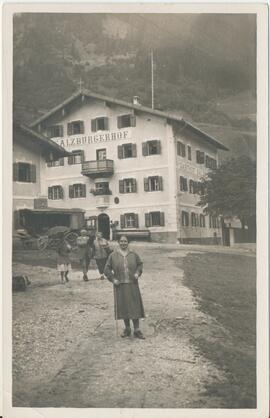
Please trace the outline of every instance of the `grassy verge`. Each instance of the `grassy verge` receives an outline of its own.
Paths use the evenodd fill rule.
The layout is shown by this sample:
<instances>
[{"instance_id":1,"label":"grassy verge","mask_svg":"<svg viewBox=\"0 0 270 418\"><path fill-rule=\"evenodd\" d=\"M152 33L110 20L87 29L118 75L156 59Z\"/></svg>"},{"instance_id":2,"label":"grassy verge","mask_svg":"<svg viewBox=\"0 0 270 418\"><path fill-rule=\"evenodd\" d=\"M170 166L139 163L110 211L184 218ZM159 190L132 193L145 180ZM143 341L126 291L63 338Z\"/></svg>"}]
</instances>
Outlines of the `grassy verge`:
<instances>
[{"instance_id":1,"label":"grassy verge","mask_svg":"<svg viewBox=\"0 0 270 418\"><path fill-rule=\"evenodd\" d=\"M206 385L207 393L222 397L227 408L256 408L256 261L255 257L209 253L207 254L190 254L184 260L182 265L185 275L184 283L192 290L199 304L200 310L215 318L219 326L203 335L197 332L193 333L194 341L202 353L226 373L227 382L218 382L214 385Z\"/></svg>"}]
</instances>

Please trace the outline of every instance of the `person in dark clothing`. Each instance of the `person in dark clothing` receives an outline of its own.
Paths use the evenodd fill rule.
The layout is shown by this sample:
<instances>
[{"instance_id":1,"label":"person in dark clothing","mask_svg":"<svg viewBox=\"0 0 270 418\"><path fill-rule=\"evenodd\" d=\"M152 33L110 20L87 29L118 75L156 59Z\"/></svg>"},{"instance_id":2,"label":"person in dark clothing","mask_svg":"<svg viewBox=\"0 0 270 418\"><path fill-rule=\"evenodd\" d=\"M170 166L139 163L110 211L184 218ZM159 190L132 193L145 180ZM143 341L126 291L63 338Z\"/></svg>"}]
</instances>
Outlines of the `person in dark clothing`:
<instances>
[{"instance_id":1,"label":"person in dark clothing","mask_svg":"<svg viewBox=\"0 0 270 418\"><path fill-rule=\"evenodd\" d=\"M83 280L85 281L89 281L87 273L88 273L89 266L91 259L93 256L93 245L94 237L90 235L90 236L87 235L87 231L83 229L80 233L81 234L77 239L78 252L79 252L80 263L82 267L83 275Z\"/></svg>"},{"instance_id":2,"label":"person in dark clothing","mask_svg":"<svg viewBox=\"0 0 270 418\"><path fill-rule=\"evenodd\" d=\"M60 273L61 281L62 284L69 281L68 274L71 269L70 256L71 246L65 241L64 234L61 234L60 238L60 242L57 248L57 269Z\"/></svg>"},{"instance_id":3,"label":"person in dark clothing","mask_svg":"<svg viewBox=\"0 0 270 418\"><path fill-rule=\"evenodd\" d=\"M108 242L102 237L102 233L101 232L97 232L96 237L93 244L93 255L95 259L100 275L100 279L103 280L104 278L104 268L110 252L110 248Z\"/></svg>"},{"instance_id":4,"label":"person in dark clothing","mask_svg":"<svg viewBox=\"0 0 270 418\"><path fill-rule=\"evenodd\" d=\"M143 318L145 317L143 304L138 283L138 279L142 274L143 268L143 264L139 256L133 251L129 249L127 236L121 236L119 240L119 246L108 258L104 271L105 276L113 283L114 287L115 311L115 320L122 319L124 320L125 328L122 335L123 338L131 336L130 319L132 320L134 328L134 337L141 339L145 339L145 338L139 328L139 318Z\"/></svg>"}]
</instances>

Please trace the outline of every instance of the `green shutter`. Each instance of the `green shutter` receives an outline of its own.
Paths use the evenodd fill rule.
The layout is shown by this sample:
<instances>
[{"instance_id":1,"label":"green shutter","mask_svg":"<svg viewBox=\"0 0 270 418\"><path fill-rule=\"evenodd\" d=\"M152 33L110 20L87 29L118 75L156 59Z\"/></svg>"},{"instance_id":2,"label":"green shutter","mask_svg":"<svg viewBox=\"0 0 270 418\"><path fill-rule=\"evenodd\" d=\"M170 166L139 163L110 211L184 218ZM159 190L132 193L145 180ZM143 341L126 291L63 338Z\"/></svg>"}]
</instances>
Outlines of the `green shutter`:
<instances>
[{"instance_id":1,"label":"green shutter","mask_svg":"<svg viewBox=\"0 0 270 418\"><path fill-rule=\"evenodd\" d=\"M145 225L146 227L150 227L150 214L149 213L145 213Z\"/></svg>"},{"instance_id":2,"label":"green shutter","mask_svg":"<svg viewBox=\"0 0 270 418\"><path fill-rule=\"evenodd\" d=\"M149 178L144 178L144 191L147 191L148 193L149 189Z\"/></svg>"},{"instance_id":3,"label":"green shutter","mask_svg":"<svg viewBox=\"0 0 270 418\"><path fill-rule=\"evenodd\" d=\"M139 219L138 214L135 214L135 227L138 228L139 228Z\"/></svg>"},{"instance_id":4,"label":"green shutter","mask_svg":"<svg viewBox=\"0 0 270 418\"><path fill-rule=\"evenodd\" d=\"M119 193L124 193L124 180L119 180Z\"/></svg>"},{"instance_id":5,"label":"green shutter","mask_svg":"<svg viewBox=\"0 0 270 418\"><path fill-rule=\"evenodd\" d=\"M70 185L69 188L69 198L74 198L74 189L73 185Z\"/></svg>"},{"instance_id":6,"label":"green shutter","mask_svg":"<svg viewBox=\"0 0 270 418\"><path fill-rule=\"evenodd\" d=\"M120 144L117 149L118 149L118 158L121 159L123 158L123 148Z\"/></svg>"},{"instance_id":7,"label":"green shutter","mask_svg":"<svg viewBox=\"0 0 270 418\"><path fill-rule=\"evenodd\" d=\"M121 229L125 228L125 216L124 215L120 215L120 225Z\"/></svg>"},{"instance_id":8,"label":"green shutter","mask_svg":"<svg viewBox=\"0 0 270 418\"><path fill-rule=\"evenodd\" d=\"M83 184L82 187L82 197L86 197L86 184Z\"/></svg>"},{"instance_id":9,"label":"green shutter","mask_svg":"<svg viewBox=\"0 0 270 418\"><path fill-rule=\"evenodd\" d=\"M143 142L145 143L142 143L142 154L143 156L147 156L148 154L148 146L147 142Z\"/></svg>"},{"instance_id":10,"label":"green shutter","mask_svg":"<svg viewBox=\"0 0 270 418\"><path fill-rule=\"evenodd\" d=\"M132 157L137 157L137 148L136 144L132 144Z\"/></svg>"},{"instance_id":11,"label":"green shutter","mask_svg":"<svg viewBox=\"0 0 270 418\"><path fill-rule=\"evenodd\" d=\"M105 130L109 130L109 119L110 118L106 117L104 119L104 128Z\"/></svg>"},{"instance_id":12,"label":"green shutter","mask_svg":"<svg viewBox=\"0 0 270 418\"><path fill-rule=\"evenodd\" d=\"M130 123L131 125L129 126L134 127L136 126L136 116L135 115L131 115L130 118Z\"/></svg>"},{"instance_id":13,"label":"green shutter","mask_svg":"<svg viewBox=\"0 0 270 418\"><path fill-rule=\"evenodd\" d=\"M17 163L13 163L13 181L18 181L19 179L19 164Z\"/></svg>"},{"instance_id":14,"label":"green shutter","mask_svg":"<svg viewBox=\"0 0 270 418\"><path fill-rule=\"evenodd\" d=\"M36 167L35 165L31 165L30 168L30 180L32 183L36 183Z\"/></svg>"},{"instance_id":15,"label":"green shutter","mask_svg":"<svg viewBox=\"0 0 270 418\"><path fill-rule=\"evenodd\" d=\"M119 116L117 118L117 128L120 129L122 128L122 118L123 117Z\"/></svg>"},{"instance_id":16,"label":"green shutter","mask_svg":"<svg viewBox=\"0 0 270 418\"><path fill-rule=\"evenodd\" d=\"M48 199L52 199L53 198L52 193L52 187L48 187Z\"/></svg>"},{"instance_id":17,"label":"green shutter","mask_svg":"<svg viewBox=\"0 0 270 418\"><path fill-rule=\"evenodd\" d=\"M84 132L84 122L82 121L78 122L80 123L80 134L83 134Z\"/></svg>"},{"instance_id":18,"label":"green shutter","mask_svg":"<svg viewBox=\"0 0 270 418\"><path fill-rule=\"evenodd\" d=\"M67 133L68 135L72 135L73 131L73 128L72 123L73 122L67 124Z\"/></svg>"},{"instance_id":19,"label":"green shutter","mask_svg":"<svg viewBox=\"0 0 270 418\"><path fill-rule=\"evenodd\" d=\"M165 217L164 212L160 212L160 226L165 226Z\"/></svg>"},{"instance_id":20,"label":"green shutter","mask_svg":"<svg viewBox=\"0 0 270 418\"><path fill-rule=\"evenodd\" d=\"M137 191L137 183L136 179L132 179L132 189L135 194Z\"/></svg>"},{"instance_id":21,"label":"green shutter","mask_svg":"<svg viewBox=\"0 0 270 418\"><path fill-rule=\"evenodd\" d=\"M161 154L161 141L158 140L157 143L157 154Z\"/></svg>"},{"instance_id":22,"label":"green shutter","mask_svg":"<svg viewBox=\"0 0 270 418\"><path fill-rule=\"evenodd\" d=\"M158 179L159 183L159 190L162 191L163 189L163 179L160 175Z\"/></svg>"},{"instance_id":23,"label":"green shutter","mask_svg":"<svg viewBox=\"0 0 270 418\"><path fill-rule=\"evenodd\" d=\"M92 119L91 122L91 130L92 132L96 132L97 130L97 125L96 121L97 123L96 119Z\"/></svg>"}]
</instances>

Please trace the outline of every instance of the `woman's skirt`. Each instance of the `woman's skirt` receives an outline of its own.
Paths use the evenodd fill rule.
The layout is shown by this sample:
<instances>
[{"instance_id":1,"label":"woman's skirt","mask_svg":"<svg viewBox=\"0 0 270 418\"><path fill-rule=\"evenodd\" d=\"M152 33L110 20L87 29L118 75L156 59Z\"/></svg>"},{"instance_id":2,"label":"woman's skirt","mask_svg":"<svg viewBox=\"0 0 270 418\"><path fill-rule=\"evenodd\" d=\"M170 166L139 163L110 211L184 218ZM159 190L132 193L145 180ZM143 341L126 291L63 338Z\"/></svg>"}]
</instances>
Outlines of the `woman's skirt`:
<instances>
[{"instance_id":1,"label":"woman's skirt","mask_svg":"<svg viewBox=\"0 0 270 418\"><path fill-rule=\"evenodd\" d=\"M71 264L69 263L64 263L60 264L57 264L57 270L60 272L64 272L71 271Z\"/></svg>"},{"instance_id":2,"label":"woman's skirt","mask_svg":"<svg viewBox=\"0 0 270 418\"><path fill-rule=\"evenodd\" d=\"M115 304L114 308L115 315L115 319L137 319L145 317L143 304L138 284L136 283L122 283L118 286L114 286L114 300Z\"/></svg>"}]
</instances>

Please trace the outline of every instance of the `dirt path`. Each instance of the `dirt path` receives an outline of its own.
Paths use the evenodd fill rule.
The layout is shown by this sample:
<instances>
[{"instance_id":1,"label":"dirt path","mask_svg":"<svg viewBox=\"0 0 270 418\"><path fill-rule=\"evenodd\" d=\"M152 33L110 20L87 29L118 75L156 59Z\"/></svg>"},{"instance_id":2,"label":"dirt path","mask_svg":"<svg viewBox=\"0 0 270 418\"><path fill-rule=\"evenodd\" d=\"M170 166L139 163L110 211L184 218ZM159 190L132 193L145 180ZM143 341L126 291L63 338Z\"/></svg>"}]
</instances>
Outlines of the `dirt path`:
<instances>
[{"instance_id":1,"label":"dirt path","mask_svg":"<svg viewBox=\"0 0 270 418\"><path fill-rule=\"evenodd\" d=\"M49 407L101 407L152 408L156 407L173 408L214 408L222 407L222 400L214 397L208 398L204 392L204 383L224 379L220 372L191 345L188 330L191 323L203 332L204 326L211 326L211 319L199 311L190 290L183 285L183 271L176 266L174 257L181 258L186 255L185 250L156 248L140 245L135 248L144 260L144 272L140 285L147 317L140 323L147 340L126 339L116 338L113 316L113 306L112 287L110 282L94 280L97 276L97 271L91 270L91 279L88 283L82 282L80 273L72 272L70 285L59 285L56 271L46 267L32 267L28 265L14 264L14 270L28 274L32 282L27 292L14 294L13 303L13 317L14 359L13 368L14 406ZM123 326L119 320L119 333Z\"/></svg>"}]
</instances>

